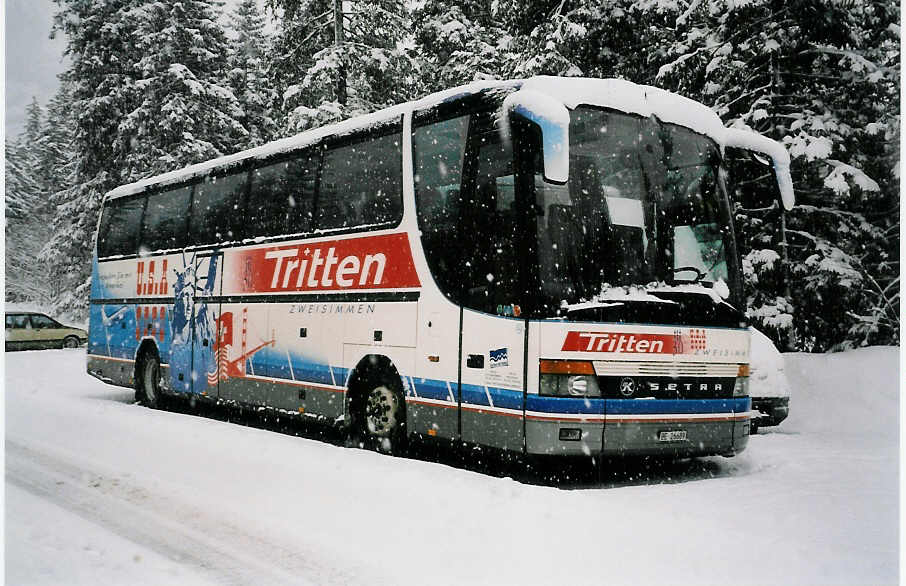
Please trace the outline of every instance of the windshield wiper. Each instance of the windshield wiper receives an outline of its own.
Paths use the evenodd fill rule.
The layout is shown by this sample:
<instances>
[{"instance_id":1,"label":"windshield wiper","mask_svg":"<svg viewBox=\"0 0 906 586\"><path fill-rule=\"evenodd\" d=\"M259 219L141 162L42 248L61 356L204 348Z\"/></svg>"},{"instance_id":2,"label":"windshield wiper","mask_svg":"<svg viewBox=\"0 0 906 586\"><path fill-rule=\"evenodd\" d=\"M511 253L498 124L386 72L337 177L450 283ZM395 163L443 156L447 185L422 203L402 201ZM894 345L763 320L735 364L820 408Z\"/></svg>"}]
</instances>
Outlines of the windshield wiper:
<instances>
[{"instance_id":1,"label":"windshield wiper","mask_svg":"<svg viewBox=\"0 0 906 586\"><path fill-rule=\"evenodd\" d=\"M696 284L702 281L708 274L695 266L681 266L673 269L674 275L679 272L691 271L696 273L696 277L694 281L691 281L691 284ZM688 282L687 280L682 282Z\"/></svg>"}]
</instances>

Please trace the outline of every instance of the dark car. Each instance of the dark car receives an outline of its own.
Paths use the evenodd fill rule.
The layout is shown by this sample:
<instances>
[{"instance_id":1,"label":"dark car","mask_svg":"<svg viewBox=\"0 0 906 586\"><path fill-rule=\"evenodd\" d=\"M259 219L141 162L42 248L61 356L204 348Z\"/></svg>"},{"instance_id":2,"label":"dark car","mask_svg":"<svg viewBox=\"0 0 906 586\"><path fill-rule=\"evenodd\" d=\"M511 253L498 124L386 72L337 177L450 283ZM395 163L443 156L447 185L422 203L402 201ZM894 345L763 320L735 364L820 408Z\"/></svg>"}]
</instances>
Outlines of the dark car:
<instances>
[{"instance_id":1,"label":"dark car","mask_svg":"<svg viewBox=\"0 0 906 586\"><path fill-rule=\"evenodd\" d=\"M87 332L82 329L66 326L44 314L35 312L8 312L5 316L5 351L16 350L54 348L75 348L87 341Z\"/></svg>"}]
</instances>

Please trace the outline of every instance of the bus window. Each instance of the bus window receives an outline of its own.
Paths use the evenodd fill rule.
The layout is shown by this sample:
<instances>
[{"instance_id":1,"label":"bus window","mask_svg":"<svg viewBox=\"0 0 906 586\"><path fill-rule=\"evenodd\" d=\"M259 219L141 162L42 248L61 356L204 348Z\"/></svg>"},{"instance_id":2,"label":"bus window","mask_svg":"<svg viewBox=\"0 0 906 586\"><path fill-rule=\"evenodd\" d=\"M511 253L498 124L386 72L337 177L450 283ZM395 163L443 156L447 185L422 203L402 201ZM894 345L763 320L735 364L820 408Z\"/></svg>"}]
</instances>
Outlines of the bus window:
<instances>
[{"instance_id":1,"label":"bus window","mask_svg":"<svg viewBox=\"0 0 906 586\"><path fill-rule=\"evenodd\" d=\"M217 177L208 177L201 183L197 185L193 197L189 229L188 245L197 245L221 243L236 240L238 236L238 230L247 181L248 173L243 172Z\"/></svg>"},{"instance_id":2,"label":"bus window","mask_svg":"<svg viewBox=\"0 0 906 586\"><path fill-rule=\"evenodd\" d=\"M319 155L317 151L312 149L296 153L292 159L270 164L252 171L251 188L245 221L246 226L244 237L251 238L305 233L312 231L312 214Z\"/></svg>"},{"instance_id":3,"label":"bus window","mask_svg":"<svg viewBox=\"0 0 906 586\"><path fill-rule=\"evenodd\" d=\"M401 139L398 133L372 138L352 144L331 148L325 153L323 169L318 196L317 228L324 230L371 226L384 226L399 222L402 216Z\"/></svg>"},{"instance_id":4,"label":"bus window","mask_svg":"<svg viewBox=\"0 0 906 586\"><path fill-rule=\"evenodd\" d=\"M443 293L453 301L458 301L460 277L458 273L460 247L449 245L460 240L459 226L462 179L462 163L469 123L469 116L461 116L414 128L413 134L415 187L417 214L423 248L434 278Z\"/></svg>"},{"instance_id":5,"label":"bus window","mask_svg":"<svg viewBox=\"0 0 906 586\"><path fill-rule=\"evenodd\" d=\"M172 189L150 195L144 218L139 248L141 252L146 253L155 251L181 248L185 246L188 210L193 186L190 185Z\"/></svg>"},{"instance_id":6,"label":"bus window","mask_svg":"<svg viewBox=\"0 0 906 586\"><path fill-rule=\"evenodd\" d=\"M525 262L518 258L517 215L513 168L513 155L510 143L502 141L499 132L488 113L474 114L465 165L471 172L463 196L462 234L470 235L460 243L464 248L463 269L462 276L465 289L463 303L470 308L491 313L500 313L505 306L520 305L519 267Z\"/></svg>"},{"instance_id":7,"label":"bus window","mask_svg":"<svg viewBox=\"0 0 906 586\"><path fill-rule=\"evenodd\" d=\"M124 198L110 201L105 207L100 226L97 245L99 257L136 254L137 248L138 234L146 198L142 196L140 197Z\"/></svg>"}]
</instances>

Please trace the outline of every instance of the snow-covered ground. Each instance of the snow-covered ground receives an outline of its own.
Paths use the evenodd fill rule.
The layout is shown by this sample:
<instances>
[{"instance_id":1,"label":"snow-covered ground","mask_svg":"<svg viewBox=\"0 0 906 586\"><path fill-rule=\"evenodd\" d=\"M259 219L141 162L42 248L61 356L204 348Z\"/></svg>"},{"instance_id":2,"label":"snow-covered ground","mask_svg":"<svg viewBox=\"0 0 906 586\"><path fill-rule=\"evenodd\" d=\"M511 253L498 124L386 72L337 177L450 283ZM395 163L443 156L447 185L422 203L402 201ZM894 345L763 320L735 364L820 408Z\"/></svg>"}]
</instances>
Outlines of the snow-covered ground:
<instances>
[{"instance_id":1,"label":"snow-covered ground","mask_svg":"<svg viewBox=\"0 0 906 586\"><path fill-rule=\"evenodd\" d=\"M321 441L179 412L153 411L133 404L131 391L103 384L84 374L84 350L6 353L6 500L5 575L7 584L671 584L892 584L898 581L898 348L873 348L832 355L784 355L792 388L791 415L780 427L762 430L736 459L714 458L605 472L602 479L569 485L572 490L484 474L448 464L443 458L399 459Z\"/></svg>"}]
</instances>

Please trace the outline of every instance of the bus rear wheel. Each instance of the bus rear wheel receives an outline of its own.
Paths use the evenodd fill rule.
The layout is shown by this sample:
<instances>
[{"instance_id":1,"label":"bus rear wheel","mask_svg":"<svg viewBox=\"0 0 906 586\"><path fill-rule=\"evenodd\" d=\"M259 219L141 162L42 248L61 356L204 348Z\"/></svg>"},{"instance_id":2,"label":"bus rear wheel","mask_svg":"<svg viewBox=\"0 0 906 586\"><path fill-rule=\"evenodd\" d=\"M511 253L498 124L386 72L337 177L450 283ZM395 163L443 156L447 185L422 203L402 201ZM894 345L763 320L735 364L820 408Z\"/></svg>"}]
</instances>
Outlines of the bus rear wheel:
<instances>
[{"instance_id":1,"label":"bus rear wheel","mask_svg":"<svg viewBox=\"0 0 906 586\"><path fill-rule=\"evenodd\" d=\"M385 381L369 385L368 390L362 403L361 424L361 431L367 447L386 453L397 454L404 453L406 436L405 427L405 410L403 397L397 386Z\"/></svg>"},{"instance_id":2,"label":"bus rear wheel","mask_svg":"<svg viewBox=\"0 0 906 586\"><path fill-rule=\"evenodd\" d=\"M158 359L153 355L149 354L145 354L140 364L136 390L136 400L141 404L150 408L159 408L162 404L162 396L160 386L160 381L161 371Z\"/></svg>"}]
</instances>

